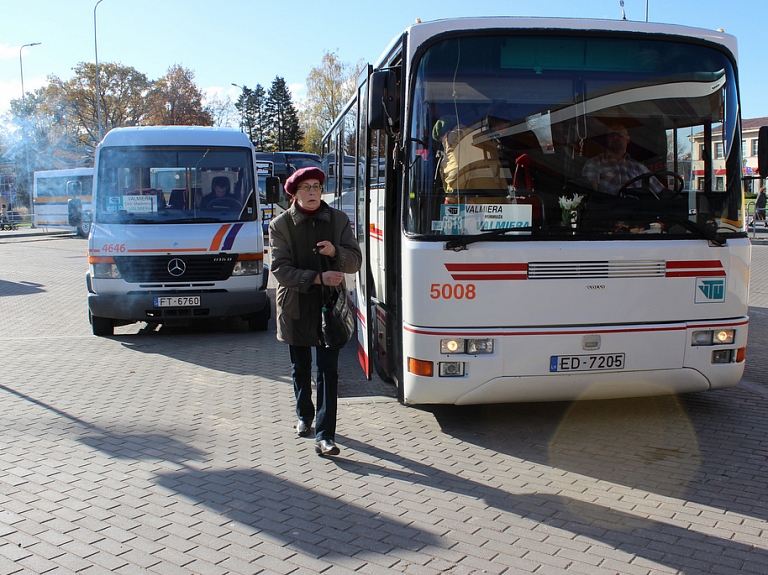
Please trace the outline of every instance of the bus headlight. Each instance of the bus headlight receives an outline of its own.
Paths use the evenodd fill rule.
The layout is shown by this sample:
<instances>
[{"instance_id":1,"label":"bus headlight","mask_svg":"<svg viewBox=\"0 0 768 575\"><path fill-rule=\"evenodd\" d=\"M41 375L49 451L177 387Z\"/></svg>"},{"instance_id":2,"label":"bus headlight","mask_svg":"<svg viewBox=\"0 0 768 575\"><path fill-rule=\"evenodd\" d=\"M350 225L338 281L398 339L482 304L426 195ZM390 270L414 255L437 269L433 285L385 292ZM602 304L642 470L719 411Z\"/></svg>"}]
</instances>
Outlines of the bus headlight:
<instances>
[{"instance_id":1,"label":"bus headlight","mask_svg":"<svg viewBox=\"0 0 768 575\"><path fill-rule=\"evenodd\" d=\"M439 377L464 377L464 362L439 362L438 366L439 368Z\"/></svg>"},{"instance_id":2,"label":"bus headlight","mask_svg":"<svg viewBox=\"0 0 768 575\"><path fill-rule=\"evenodd\" d=\"M723 345L728 345L733 343L735 338L735 329L721 329L719 330L702 330L692 332L691 346L698 346Z\"/></svg>"},{"instance_id":3,"label":"bus headlight","mask_svg":"<svg viewBox=\"0 0 768 575\"><path fill-rule=\"evenodd\" d=\"M471 355L488 354L492 354L494 347L494 340L490 338L483 339L471 339L467 340L467 353Z\"/></svg>"},{"instance_id":4,"label":"bus headlight","mask_svg":"<svg viewBox=\"0 0 768 575\"><path fill-rule=\"evenodd\" d=\"M441 339L440 344L440 354L449 354L464 353L465 345L465 341L462 339Z\"/></svg>"},{"instance_id":5,"label":"bus headlight","mask_svg":"<svg viewBox=\"0 0 768 575\"><path fill-rule=\"evenodd\" d=\"M490 338L470 339L464 339L450 338L450 339L440 339L440 354L466 354L471 355L492 354L494 347L494 340Z\"/></svg>"}]
</instances>

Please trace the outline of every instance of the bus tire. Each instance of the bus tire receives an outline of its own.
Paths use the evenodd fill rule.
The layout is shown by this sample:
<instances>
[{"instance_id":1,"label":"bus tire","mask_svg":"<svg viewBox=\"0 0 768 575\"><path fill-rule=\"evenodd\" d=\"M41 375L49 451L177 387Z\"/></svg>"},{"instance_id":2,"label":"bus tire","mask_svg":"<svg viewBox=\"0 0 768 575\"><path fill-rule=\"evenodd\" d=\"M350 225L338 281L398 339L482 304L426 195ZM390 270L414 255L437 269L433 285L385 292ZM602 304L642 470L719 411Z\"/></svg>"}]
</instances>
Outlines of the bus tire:
<instances>
[{"instance_id":1,"label":"bus tire","mask_svg":"<svg viewBox=\"0 0 768 575\"><path fill-rule=\"evenodd\" d=\"M87 239L90 232L91 224L91 222L86 222L84 221L77 229L77 233L80 237L85 238Z\"/></svg>"},{"instance_id":2,"label":"bus tire","mask_svg":"<svg viewBox=\"0 0 768 575\"><path fill-rule=\"evenodd\" d=\"M112 319L90 315L90 322L92 326L92 332L94 336L112 336L114 333L114 325Z\"/></svg>"}]
</instances>

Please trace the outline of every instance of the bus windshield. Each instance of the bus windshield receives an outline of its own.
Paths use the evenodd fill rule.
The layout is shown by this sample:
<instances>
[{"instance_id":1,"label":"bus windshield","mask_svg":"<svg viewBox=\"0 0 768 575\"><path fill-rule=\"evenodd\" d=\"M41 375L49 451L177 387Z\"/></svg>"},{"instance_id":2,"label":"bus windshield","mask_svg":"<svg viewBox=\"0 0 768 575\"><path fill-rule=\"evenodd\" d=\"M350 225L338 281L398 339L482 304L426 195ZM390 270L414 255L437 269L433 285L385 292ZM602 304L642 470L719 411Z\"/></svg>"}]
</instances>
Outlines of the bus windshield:
<instances>
[{"instance_id":1,"label":"bus windshield","mask_svg":"<svg viewBox=\"0 0 768 575\"><path fill-rule=\"evenodd\" d=\"M97 222L143 224L188 223L208 223L255 220L257 215L251 150L241 148L209 147L135 147L108 147L100 151L97 186L98 198L95 217Z\"/></svg>"},{"instance_id":2,"label":"bus windshield","mask_svg":"<svg viewBox=\"0 0 768 575\"><path fill-rule=\"evenodd\" d=\"M414 77L410 123L406 136L406 232L423 238L473 235L497 239L655 239L720 238L744 234L740 181L741 155L738 96L733 64L724 53L706 44L642 36L617 38L608 36L516 34L442 37L421 52Z\"/></svg>"}]
</instances>

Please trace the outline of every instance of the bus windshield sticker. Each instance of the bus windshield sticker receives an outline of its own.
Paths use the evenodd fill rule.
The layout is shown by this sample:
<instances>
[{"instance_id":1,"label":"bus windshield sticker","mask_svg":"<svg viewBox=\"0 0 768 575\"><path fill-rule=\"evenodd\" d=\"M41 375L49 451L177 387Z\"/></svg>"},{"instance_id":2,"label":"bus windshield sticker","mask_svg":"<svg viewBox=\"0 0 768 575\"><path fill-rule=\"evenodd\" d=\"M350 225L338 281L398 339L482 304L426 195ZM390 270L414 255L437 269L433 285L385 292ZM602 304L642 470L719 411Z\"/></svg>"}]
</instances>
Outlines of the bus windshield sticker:
<instances>
[{"instance_id":1,"label":"bus windshield sticker","mask_svg":"<svg viewBox=\"0 0 768 575\"><path fill-rule=\"evenodd\" d=\"M129 195L121 197L121 209L129 213L146 213L157 212L157 199L154 195L150 196L141 196Z\"/></svg>"},{"instance_id":2,"label":"bus windshield sticker","mask_svg":"<svg viewBox=\"0 0 768 575\"><path fill-rule=\"evenodd\" d=\"M434 231L440 231L444 234L464 234L471 235L498 229L509 229L531 227L532 206L525 204L443 204L441 208L441 221L431 223Z\"/></svg>"}]
</instances>

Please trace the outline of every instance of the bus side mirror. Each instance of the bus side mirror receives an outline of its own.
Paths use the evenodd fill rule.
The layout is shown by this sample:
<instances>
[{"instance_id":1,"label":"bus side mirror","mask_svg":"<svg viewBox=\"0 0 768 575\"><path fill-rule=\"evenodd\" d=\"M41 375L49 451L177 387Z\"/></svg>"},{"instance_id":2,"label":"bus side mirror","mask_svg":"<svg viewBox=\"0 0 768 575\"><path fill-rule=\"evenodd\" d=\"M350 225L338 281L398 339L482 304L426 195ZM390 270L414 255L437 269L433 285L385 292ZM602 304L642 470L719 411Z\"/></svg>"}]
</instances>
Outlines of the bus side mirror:
<instances>
[{"instance_id":1,"label":"bus side mirror","mask_svg":"<svg viewBox=\"0 0 768 575\"><path fill-rule=\"evenodd\" d=\"M274 176L270 176L266 178L266 204L273 204L278 203L280 194L280 181L278 177Z\"/></svg>"},{"instance_id":2,"label":"bus side mirror","mask_svg":"<svg viewBox=\"0 0 768 575\"><path fill-rule=\"evenodd\" d=\"M369 125L371 130L383 130L392 135L398 133L400 129L399 105L400 95L395 72L391 70L380 70L372 73L370 78L368 107L369 113Z\"/></svg>"},{"instance_id":3,"label":"bus side mirror","mask_svg":"<svg viewBox=\"0 0 768 575\"><path fill-rule=\"evenodd\" d=\"M68 222L69 226L74 227L78 227L82 224L83 220L83 212L82 203L79 198L73 198L68 200L67 204L68 210Z\"/></svg>"},{"instance_id":4,"label":"bus side mirror","mask_svg":"<svg viewBox=\"0 0 768 575\"><path fill-rule=\"evenodd\" d=\"M759 128L758 143L758 171L761 178L764 178L768 176L768 126L763 126Z\"/></svg>"}]
</instances>

